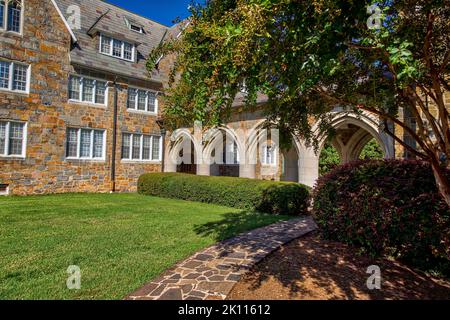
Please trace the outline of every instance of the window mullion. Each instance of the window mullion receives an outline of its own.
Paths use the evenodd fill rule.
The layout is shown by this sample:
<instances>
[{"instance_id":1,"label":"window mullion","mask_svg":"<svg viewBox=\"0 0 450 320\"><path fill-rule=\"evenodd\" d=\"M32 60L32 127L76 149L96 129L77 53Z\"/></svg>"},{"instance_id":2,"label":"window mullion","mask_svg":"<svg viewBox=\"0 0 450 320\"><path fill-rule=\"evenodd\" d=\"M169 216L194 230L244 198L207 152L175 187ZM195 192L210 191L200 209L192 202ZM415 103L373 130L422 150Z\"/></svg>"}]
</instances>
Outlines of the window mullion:
<instances>
[{"instance_id":1,"label":"window mullion","mask_svg":"<svg viewBox=\"0 0 450 320\"><path fill-rule=\"evenodd\" d=\"M77 129L77 158L79 159L81 156L81 129Z\"/></svg>"},{"instance_id":2,"label":"window mullion","mask_svg":"<svg viewBox=\"0 0 450 320\"><path fill-rule=\"evenodd\" d=\"M142 162L143 158L143 137L145 136L141 135L140 136L140 159Z\"/></svg>"},{"instance_id":3,"label":"window mullion","mask_svg":"<svg viewBox=\"0 0 450 320\"><path fill-rule=\"evenodd\" d=\"M134 143L134 134L130 134L130 151L129 160L133 160L133 155L134 145L133 141Z\"/></svg>"},{"instance_id":4,"label":"window mullion","mask_svg":"<svg viewBox=\"0 0 450 320\"><path fill-rule=\"evenodd\" d=\"M93 87L92 102L94 105L96 101L96 92L97 84L97 80L94 80Z\"/></svg>"},{"instance_id":5,"label":"window mullion","mask_svg":"<svg viewBox=\"0 0 450 320\"><path fill-rule=\"evenodd\" d=\"M135 90L135 108L133 109L138 110L138 106L139 92L138 90Z\"/></svg>"},{"instance_id":6,"label":"window mullion","mask_svg":"<svg viewBox=\"0 0 450 320\"><path fill-rule=\"evenodd\" d=\"M94 130L90 130L90 137L91 135L90 144L91 144L90 147L90 159L93 159L94 157Z\"/></svg>"},{"instance_id":7,"label":"window mullion","mask_svg":"<svg viewBox=\"0 0 450 320\"><path fill-rule=\"evenodd\" d=\"M149 93L150 92L146 91L146 95L145 106L145 111L149 112L147 111L149 111Z\"/></svg>"},{"instance_id":8,"label":"window mullion","mask_svg":"<svg viewBox=\"0 0 450 320\"><path fill-rule=\"evenodd\" d=\"M6 122L5 135L5 155L9 155L9 149L10 141L9 143L10 135L10 122Z\"/></svg>"},{"instance_id":9,"label":"window mullion","mask_svg":"<svg viewBox=\"0 0 450 320\"><path fill-rule=\"evenodd\" d=\"M79 93L79 101L82 102L83 100L83 94L84 86L84 82L82 77L79 77L80 92Z\"/></svg>"},{"instance_id":10,"label":"window mullion","mask_svg":"<svg viewBox=\"0 0 450 320\"><path fill-rule=\"evenodd\" d=\"M13 90L13 86L14 70L14 63L11 62L9 66L9 85L8 83L9 87L9 90Z\"/></svg>"},{"instance_id":11,"label":"window mullion","mask_svg":"<svg viewBox=\"0 0 450 320\"><path fill-rule=\"evenodd\" d=\"M122 40L121 43L121 59L124 59L125 56L124 51L125 44Z\"/></svg>"},{"instance_id":12,"label":"window mullion","mask_svg":"<svg viewBox=\"0 0 450 320\"><path fill-rule=\"evenodd\" d=\"M114 42L113 38L110 38L110 55L113 56L113 42Z\"/></svg>"},{"instance_id":13,"label":"window mullion","mask_svg":"<svg viewBox=\"0 0 450 320\"><path fill-rule=\"evenodd\" d=\"M154 140L154 136L151 136L150 139L150 157L149 155L150 159L148 159L152 161L154 160L153 157L153 148Z\"/></svg>"}]
</instances>

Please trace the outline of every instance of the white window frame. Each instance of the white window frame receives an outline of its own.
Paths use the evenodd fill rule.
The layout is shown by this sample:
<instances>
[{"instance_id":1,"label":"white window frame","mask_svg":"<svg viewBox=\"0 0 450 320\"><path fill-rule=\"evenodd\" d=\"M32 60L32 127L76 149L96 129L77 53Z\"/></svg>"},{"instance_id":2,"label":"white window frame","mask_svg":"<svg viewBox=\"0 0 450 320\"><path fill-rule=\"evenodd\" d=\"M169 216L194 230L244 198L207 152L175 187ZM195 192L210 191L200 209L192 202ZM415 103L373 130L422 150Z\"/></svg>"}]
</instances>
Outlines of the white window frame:
<instances>
[{"instance_id":1,"label":"white window frame","mask_svg":"<svg viewBox=\"0 0 450 320\"><path fill-rule=\"evenodd\" d=\"M67 160L78 160L101 161L106 161L106 136L107 130L103 129L87 128L72 127L68 127L66 131L65 146L65 156ZM77 130L77 157L71 157L67 156L68 150L67 151L68 140L67 142L68 136L68 130L71 129ZM81 157L81 130L89 130L91 135L90 142L90 157ZM103 132L103 145L102 156L101 158L93 157L94 153L94 131L99 131Z\"/></svg>"},{"instance_id":2,"label":"white window frame","mask_svg":"<svg viewBox=\"0 0 450 320\"><path fill-rule=\"evenodd\" d=\"M108 81L85 76L77 75L73 74L69 76L68 89L68 101L73 103L77 103L86 104L97 106L107 106L108 104L108 99L109 93L108 95L109 90ZM92 80L94 81L93 94L92 101L84 101L83 98L84 81L85 79ZM79 97L78 101L77 99L70 98L70 91L71 89L70 84L70 79L71 77L76 78L78 78L79 83L80 87ZM95 103L96 99L97 81L105 83L106 88L105 93L105 99L104 103Z\"/></svg>"},{"instance_id":3,"label":"white window frame","mask_svg":"<svg viewBox=\"0 0 450 320\"><path fill-rule=\"evenodd\" d=\"M24 2L23 0L19 1L21 5L21 9L20 26L20 30L19 32L10 30L8 30L8 7L11 0L4 0L5 4L3 17L0 17L3 21L3 27L0 27L0 31L14 34L21 35L23 34L24 14Z\"/></svg>"},{"instance_id":4,"label":"white window frame","mask_svg":"<svg viewBox=\"0 0 450 320\"><path fill-rule=\"evenodd\" d=\"M163 140L162 136L153 134L136 134L127 132L123 132L122 136L121 155L121 160L124 162L136 162L157 163L161 163L162 159L162 152ZM143 143L144 137L151 137L150 148L150 159L143 159L143 150L144 152ZM136 135L140 137L139 159L133 159L133 140ZM130 139L129 154L129 158L124 158L122 153L123 147L124 135L129 135ZM157 160L153 159L153 153L154 137L160 138L159 149L159 154Z\"/></svg>"},{"instance_id":5,"label":"white window frame","mask_svg":"<svg viewBox=\"0 0 450 320\"><path fill-rule=\"evenodd\" d=\"M27 142L27 129L28 123L26 122L10 120L0 120L2 122L6 122L5 141L5 146L4 150L0 150L0 157L3 158L15 158L24 159L26 158ZM22 153L19 155L9 155L10 133L10 127L11 123L19 123L24 125L23 130Z\"/></svg>"},{"instance_id":6,"label":"white window frame","mask_svg":"<svg viewBox=\"0 0 450 320\"><path fill-rule=\"evenodd\" d=\"M127 110L130 112L142 113L150 115L157 115L158 113L159 108L158 101L158 92L151 90L135 87L129 87L127 93ZM146 96L145 106L145 110L139 110L138 107L139 100L138 99L138 91L144 91ZM149 111L149 93L153 93L155 96L155 110L153 111ZM130 106L129 99L130 90L134 90L135 92L135 102L134 106Z\"/></svg>"},{"instance_id":7,"label":"white window frame","mask_svg":"<svg viewBox=\"0 0 450 320\"><path fill-rule=\"evenodd\" d=\"M132 43L120 40L106 35L100 34L99 40L100 38L99 47L99 53L116 58L122 60L131 62L135 62L136 58L136 45ZM121 43L121 55L120 57L113 55L113 41L117 41ZM108 53L102 51L102 43L103 37L110 38L110 52ZM132 58L130 59L126 59L125 56L124 50L125 44L125 42L130 45L132 46Z\"/></svg>"},{"instance_id":8,"label":"white window frame","mask_svg":"<svg viewBox=\"0 0 450 320\"><path fill-rule=\"evenodd\" d=\"M266 166L276 166L277 164L277 149L274 143L270 143L268 144L264 144L262 148L262 152L263 152L261 159L261 163ZM269 147L273 148L273 157L272 162L270 162L268 161L267 152Z\"/></svg>"},{"instance_id":9,"label":"white window frame","mask_svg":"<svg viewBox=\"0 0 450 320\"><path fill-rule=\"evenodd\" d=\"M1 191L0 189L0 196L8 196L10 192L10 188L8 184L3 184L7 186L6 187L5 191Z\"/></svg>"},{"instance_id":10,"label":"white window frame","mask_svg":"<svg viewBox=\"0 0 450 320\"><path fill-rule=\"evenodd\" d=\"M16 93L29 94L30 90L31 74L31 65L30 65L23 63L12 61L0 59L0 61L5 62L9 64L9 71L8 88L0 88L0 91L5 91L12 92ZM13 89L14 77L14 66L17 65L23 66L27 68L26 83L26 88L25 90L21 90Z\"/></svg>"}]
</instances>

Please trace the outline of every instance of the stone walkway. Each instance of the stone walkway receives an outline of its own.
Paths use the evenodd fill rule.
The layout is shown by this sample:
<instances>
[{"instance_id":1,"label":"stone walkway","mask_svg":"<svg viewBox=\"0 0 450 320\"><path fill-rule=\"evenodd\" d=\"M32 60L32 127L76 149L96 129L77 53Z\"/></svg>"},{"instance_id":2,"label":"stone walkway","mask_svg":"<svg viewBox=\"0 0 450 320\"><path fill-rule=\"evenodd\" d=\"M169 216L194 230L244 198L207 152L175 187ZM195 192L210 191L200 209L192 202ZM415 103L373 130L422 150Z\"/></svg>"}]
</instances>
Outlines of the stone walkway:
<instances>
[{"instance_id":1,"label":"stone walkway","mask_svg":"<svg viewBox=\"0 0 450 320\"><path fill-rule=\"evenodd\" d=\"M298 219L282 222L248 232L231 239L223 241L200 252L171 268L162 275L135 292L125 298L132 300L224 300L234 286L249 269L279 247L318 228L311 217L303 217Z\"/></svg>"}]
</instances>

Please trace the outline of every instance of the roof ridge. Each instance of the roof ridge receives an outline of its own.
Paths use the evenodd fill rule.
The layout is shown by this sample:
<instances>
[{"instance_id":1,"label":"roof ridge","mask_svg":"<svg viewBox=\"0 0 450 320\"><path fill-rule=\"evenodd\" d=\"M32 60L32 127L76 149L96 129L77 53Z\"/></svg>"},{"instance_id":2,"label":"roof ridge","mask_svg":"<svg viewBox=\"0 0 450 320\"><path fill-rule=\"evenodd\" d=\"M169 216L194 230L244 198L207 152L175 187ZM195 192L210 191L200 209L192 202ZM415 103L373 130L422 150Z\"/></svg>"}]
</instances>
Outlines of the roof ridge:
<instances>
[{"instance_id":1,"label":"roof ridge","mask_svg":"<svg viewBox=\"0 0 450 320\"><path fill-rule=\"evenodd\" d=\"M127 12L142 18L157 24L165 28L170 29L171 27L147 17L144 16L138 13L132 11L128 9L124 8L120 6L109 2L110 1L104 0L98 0L105 3L106 4L110 5Z\"/></svg>"}]
</instances>

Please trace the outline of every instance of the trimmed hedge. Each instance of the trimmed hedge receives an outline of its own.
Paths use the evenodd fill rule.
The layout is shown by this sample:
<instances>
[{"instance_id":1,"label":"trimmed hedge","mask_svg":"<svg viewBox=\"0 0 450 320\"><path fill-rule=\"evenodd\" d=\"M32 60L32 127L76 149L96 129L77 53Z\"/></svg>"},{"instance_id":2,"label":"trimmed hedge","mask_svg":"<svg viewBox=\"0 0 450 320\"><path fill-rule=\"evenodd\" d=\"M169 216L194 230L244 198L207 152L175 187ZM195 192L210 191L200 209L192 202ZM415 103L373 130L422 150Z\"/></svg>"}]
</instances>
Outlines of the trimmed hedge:
<instances>
[{"instance_id":1,"label":"trimmed hedge","mask_svg":"<svg viewBox=\"0 0 450 320\"><path fill-rule=\"evenodd\" d=\"M446 203L439 194L430 165L419 161L385 160L381 161L357 162L341 166L319 180L314 193L314 215L326 238L360 246L375 257L386 253L425 270L437 270L446 275L450 275L450 211Z\"/></svg>"},{"instance_id":2,"label":"trimmed hedge","mask_svg":"<svg viewBox=\"0 0 450 320\"><path fill-rule=\"evenodd\" d=\"M249 179L226 177L210 177L176 173L149 173L140 177L138 183L138 192L142 194L170 198L202 202L227 206L241 209L254 210L265 213L281 215L297 215L306 214L310 203L310 189L303 185L295 183L283 182L265 181Z\"/></svg>"}]
</instances>

